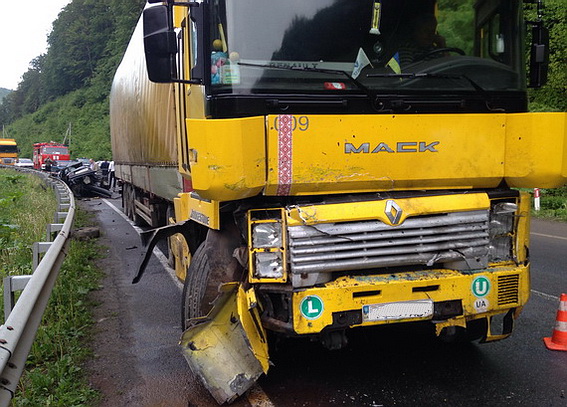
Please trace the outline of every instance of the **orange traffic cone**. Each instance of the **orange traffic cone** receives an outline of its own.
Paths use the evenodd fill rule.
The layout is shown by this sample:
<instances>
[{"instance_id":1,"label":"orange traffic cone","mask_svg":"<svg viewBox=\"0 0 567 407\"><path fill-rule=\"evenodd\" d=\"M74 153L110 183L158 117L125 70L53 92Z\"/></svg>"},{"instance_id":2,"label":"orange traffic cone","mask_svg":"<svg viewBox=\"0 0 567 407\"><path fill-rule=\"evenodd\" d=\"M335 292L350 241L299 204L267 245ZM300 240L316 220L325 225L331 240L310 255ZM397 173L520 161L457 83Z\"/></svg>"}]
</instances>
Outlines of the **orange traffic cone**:
<instances>
[{"instance_id":1,"label":"orange traffic cone","mask_svg":"<svg viewBox=\"0 0 567 407\"><path fill-rule=\"evenodd\" d=\"M561 294L559 308L557 312L556 320L556 324L551 337L544 338L544 341L547 348L551 350L567 351L567 294Z\"/></svg>"}]
</instances>

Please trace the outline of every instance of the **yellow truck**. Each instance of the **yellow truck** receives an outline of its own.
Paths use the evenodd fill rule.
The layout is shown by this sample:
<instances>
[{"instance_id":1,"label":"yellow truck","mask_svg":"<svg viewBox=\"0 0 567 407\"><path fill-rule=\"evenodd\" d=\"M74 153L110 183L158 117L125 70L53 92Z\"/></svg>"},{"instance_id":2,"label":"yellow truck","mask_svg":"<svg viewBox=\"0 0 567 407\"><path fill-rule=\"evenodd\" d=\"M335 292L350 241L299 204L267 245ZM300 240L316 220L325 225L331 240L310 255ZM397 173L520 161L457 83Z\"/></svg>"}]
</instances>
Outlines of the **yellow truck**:
<instances>
[{"instance_id":1,"label":"yellow truck","mask_svg":"<svg viewBox=\"0 0 567 407\"><path fill-rule=\"evenodd\" d=\"M0 164L7 165L14 165L17 161L19 151L17 145L16 139L4 138L0 138Z\"/></svg>"},{"instance_id":2,"label":"yellow truck","mask_svg":"<svg viewBox=\"0 0 567 407\"><path fill-rule=\"evenodd\" d=\"M269 337L310 337L332 350L346 346L349 329L418 322L429 324L442 339L493 341L508 337L530 293L529 256L530 187L553 188L567 184L567 139L564 113L527 113L527 86L542 86L547 76L548 32L539 19L533 22L529 67L526 71L523 3L517 0L314 0L310 1L210 0L183 3L170 0L147 5L114 78L111 95L111 135L117 177L122 185L123 206L130 219L154 227L145 237L149 249L133 282L139 282L152 248L159 239L169 238L170 261L184 285L181 313L184 332L180 342L188 363L219 403L231 402L269 370Z\"/></svg>"}]
</instances>

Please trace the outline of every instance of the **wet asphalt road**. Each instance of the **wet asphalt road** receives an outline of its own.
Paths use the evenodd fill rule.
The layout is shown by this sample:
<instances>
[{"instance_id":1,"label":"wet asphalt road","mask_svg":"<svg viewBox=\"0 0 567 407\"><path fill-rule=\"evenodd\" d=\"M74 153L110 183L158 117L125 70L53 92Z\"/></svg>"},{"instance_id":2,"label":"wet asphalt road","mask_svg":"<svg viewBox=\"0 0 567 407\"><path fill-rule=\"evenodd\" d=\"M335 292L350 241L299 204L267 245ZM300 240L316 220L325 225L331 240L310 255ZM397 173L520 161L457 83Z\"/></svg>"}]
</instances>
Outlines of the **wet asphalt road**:
<instances>
[{"instance_id":1,"label":"wet asphalt road","mask_svg":"<svg viewBox=\"0 0 567 407\"><path fill-rule=\"evenodd\" d=\"M318 344L303 340L289 340L279 344L277 351L271 354L274 365L267 376L261 379L255 392L235 402L234 406L303 406L308 407L331 406L461 406L465 407L494 406L567 406L567 352L553 352L545 348L542 338L552 334L560 294L567 291L567 224L533 221L532 226L531 258L532 262L532 289L531 298L522 315L511 338L497 343L456 345L443 344L431 337L429 328L419 325L352 331L349 337L350 347L339 351L326 351ZM115 256L120 265L119 269L106 271L114 273L122 310L127 316L124 321L125 337L130 346L124 350L125 369L135 376L131 387L106 405L167 406L213 406L217 405L190 372L178 346L181 293L180 287L154 256L142 281L133 287L130 283L142 252L136 232L106 201L120 208L120 199L85 202L98 214L99 222L110 244L109 256Z\"/></svg>"}]
</instances>

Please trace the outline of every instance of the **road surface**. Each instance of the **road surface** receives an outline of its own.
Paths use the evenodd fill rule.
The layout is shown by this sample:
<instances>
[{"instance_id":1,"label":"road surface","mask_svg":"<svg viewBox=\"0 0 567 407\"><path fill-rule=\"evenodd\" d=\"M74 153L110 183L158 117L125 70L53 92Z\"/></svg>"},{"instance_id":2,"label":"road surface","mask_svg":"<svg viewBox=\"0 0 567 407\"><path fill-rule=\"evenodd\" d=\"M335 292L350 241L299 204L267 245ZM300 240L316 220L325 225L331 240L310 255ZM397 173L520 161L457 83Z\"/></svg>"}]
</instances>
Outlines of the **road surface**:
<instances>
[{"instance_id":1,"label":"road surface","mask_svg":"<svg viewBox=\"0 0 567 407\"><path fill-rule=\"evenodd\" d=\"M534 220L532 224L531 258L532 262L532 285L531 298L518 322L512 338L492 344L446 345L432 338L428 329L418 325L354 331L349 337L350 347L339 351L327 351L318 344L303 340L289 340L279 344L272 356L274 366L252 391L235 402L234 406L282 407L357 406L459 406L468 407L491 406L567 406L567 352L553 352L545 348L542 338L552 334L560 294L567 291L567 224ZM169 270L154 256L141 282L136 285L130 284L143 251L136 231L120 212L120 199L80 201L85 208L96 212L103 234L101 241L107 248L107 257L100 262L106 274L104 288L95 294L101 305L96 310L95 357L88 367L94 385L105 393L101 406L174 407L197 406L201 407L216 406L215 402L190 371L179 348L181 287Z\"/></svg>"}]
</instances>

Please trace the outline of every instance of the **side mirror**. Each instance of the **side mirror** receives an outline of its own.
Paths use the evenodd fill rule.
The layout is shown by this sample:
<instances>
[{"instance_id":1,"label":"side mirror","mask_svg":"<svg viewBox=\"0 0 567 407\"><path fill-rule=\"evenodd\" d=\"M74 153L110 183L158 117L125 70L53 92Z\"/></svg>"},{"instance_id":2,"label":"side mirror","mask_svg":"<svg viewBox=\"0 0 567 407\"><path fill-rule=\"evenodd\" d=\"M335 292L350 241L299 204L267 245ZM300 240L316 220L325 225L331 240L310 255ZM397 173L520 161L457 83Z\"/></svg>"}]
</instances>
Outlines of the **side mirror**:
<instances>
[{"instance_id":1,"label":"side mirror","mask_svg":"<svg viewBox=\"0 0 567 407\"><path fill-rule=\"evenodd\" d=\"M175 56L177 52L176 34L173 28L172 18L170 8L165 5L160 5L144 9L143 16L144 46L147 70L150 81L160 83L170 83L175 79L177 70Z\"/></svg>"},{"instance_id":2,"label":"side mirror","mask_svg":"<svg viewBox=\"0 0 567 407\"><path fill-rule=\"evenodd\" d=\"M536 88L542 87L547 82L549 59L549 30L545 27L544 27L542 22L539 21L534 23L532 30L532 39L530 57L530 68L529 77L530 75L529 87Z\"/></svg>"},{"instance_id":3,"label":"side mirror","mask_svg":"<svg viewBox=\"0 0 567 407\"><path fill-rule=\"evenodd\" d=\"M191 9L191 23L195 25L196 35L200 44L205 44L209 42L208 30L205 28L208 17L208 10L204 2L202 3L196 3ZM206 54L205 50L203 46L197 46L196 53L196 60L191 72L191 76L194 82L199 83L204 83L207 77L210 81L210 54Z\"/></svg>"}]
</instances>

